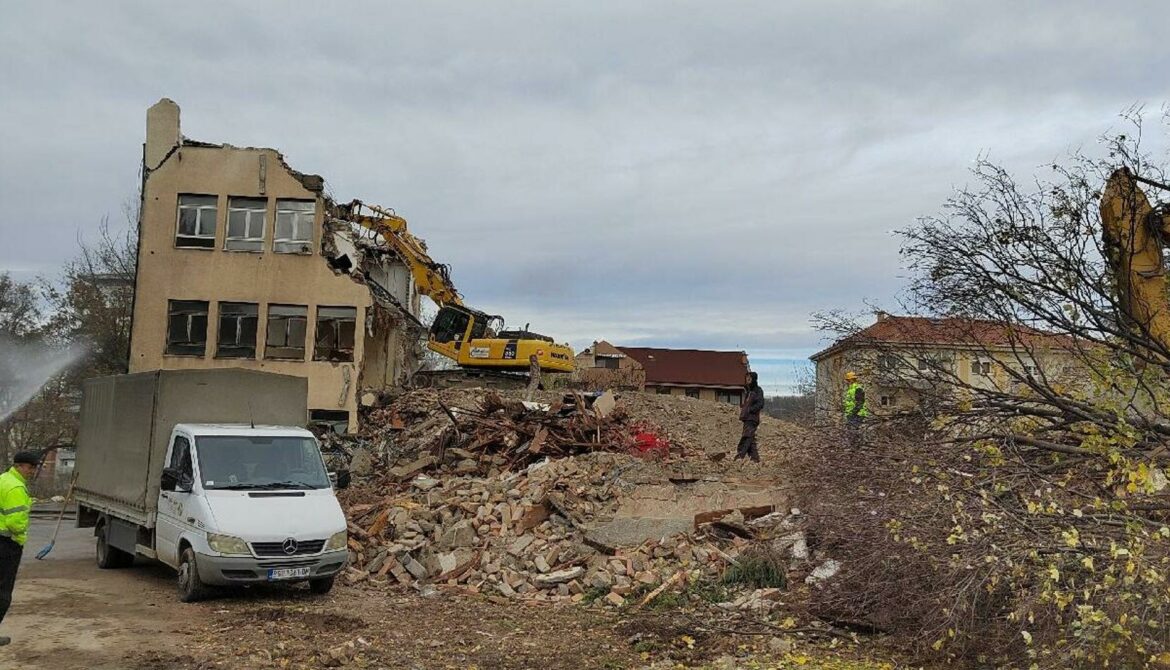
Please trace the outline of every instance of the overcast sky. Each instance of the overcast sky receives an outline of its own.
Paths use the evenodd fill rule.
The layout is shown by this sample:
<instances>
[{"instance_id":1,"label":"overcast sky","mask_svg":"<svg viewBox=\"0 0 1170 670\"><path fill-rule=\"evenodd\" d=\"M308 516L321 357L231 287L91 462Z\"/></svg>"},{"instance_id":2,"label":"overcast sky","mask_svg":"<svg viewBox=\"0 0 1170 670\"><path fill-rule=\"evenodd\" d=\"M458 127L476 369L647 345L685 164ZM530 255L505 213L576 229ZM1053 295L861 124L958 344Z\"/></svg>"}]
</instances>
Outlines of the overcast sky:
<instances>
[{"instance_id":1,"label":"overcast sky","mask_svg":"<svg viewBox=\"0 0 1170 670\"><path fill-rule=\"evenodd\" d=\"M1170 99L1170 51L1160 36L1170 19L1168 4L1077 2L767 2L158 3L4 2L0 33L0 269L24 278L52 274L106 215L120 221L122 202L136 193L146 108L165 95L181 104L183 133L192 139L279 148L296 169L324 175L333 196L394 206L452 272L468 303L582 347L599 338L618 344L748 350L757 359L803 358L825 344L808 322L811 311L863 308L866 301L894 307L904 277L893 231L936 211L981 152L1028 175L1118 125L1117 114L1137 102L1155 111Z\"/></svg>"}]
</instances>

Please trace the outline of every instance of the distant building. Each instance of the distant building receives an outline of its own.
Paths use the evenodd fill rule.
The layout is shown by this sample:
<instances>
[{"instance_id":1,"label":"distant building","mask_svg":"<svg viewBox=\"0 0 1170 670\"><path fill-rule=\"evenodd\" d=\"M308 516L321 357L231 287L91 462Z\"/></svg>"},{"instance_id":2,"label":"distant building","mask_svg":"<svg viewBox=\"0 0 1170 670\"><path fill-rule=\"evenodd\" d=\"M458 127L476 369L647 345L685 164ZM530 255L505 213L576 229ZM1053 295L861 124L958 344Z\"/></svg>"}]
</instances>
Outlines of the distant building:
<instances>
[{"instance_id":1,"label":"distant building","mask_svg":"<svg viewBox=\"0 0 1170 670\"><path fill-rule=\"evenodd\" d=\"M938 394L938 384L969 385L978 388L1010 390L1020 382L1009 370L1022 375L1036 374L1040 369L1049 377L1065 375L1075 363L1070 338L1015 324L976 319L897 316L879 312L874 324L811 356L816 368L816 417L818 421L836 421L843 415L844 373L855 371L866 389L867 407L872 414L881 415L915 408L926 393Z\"/></svg>"},{"instance_id":2,"label":"distant building","mask_svg":"<svg viewBox=\"0 0 1170 670\"><path fill-rule=\"evenodd\" d=\"M749 368L747 354L743 352L633 347L618 347L600 340L576 356L577 379L591 388L626 388L661 394L682 395L693 398L739 404Z\"/></svg>"},{"instance_id":3,"label":"distant building","mask_svg":"<svg viewBox=\"0 0 1170 670\"><path fill-rule=\"evenodd\" d=\"M363 253L377 244L344 227L334 228L329 217L333 204L325 194L323 178L293 170L277 150L196 142L181 135L179 106L165 98L148 110L143 160L143 186L129 372L163 369L242 367L307 377L311 419L328 424L340 422L355 428L358 389L394 386L413 372L410 361L418 346L417 332L408 328L417 321L419 298L407 267L385 250ZM374 300L370 286L376 282L390 305Z\"/></svg>"}]
</instances>

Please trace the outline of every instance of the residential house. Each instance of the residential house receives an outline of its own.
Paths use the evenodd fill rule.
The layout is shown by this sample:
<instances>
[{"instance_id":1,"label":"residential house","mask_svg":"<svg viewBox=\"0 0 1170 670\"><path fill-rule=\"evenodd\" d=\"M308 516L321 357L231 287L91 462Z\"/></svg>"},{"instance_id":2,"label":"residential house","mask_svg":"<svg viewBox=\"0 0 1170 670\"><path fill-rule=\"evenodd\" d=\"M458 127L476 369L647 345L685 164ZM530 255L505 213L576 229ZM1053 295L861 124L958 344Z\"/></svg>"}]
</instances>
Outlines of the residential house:
<instances>
[{"instance_id":1,"label":"residential house","mask_svg":"<svg viewBox=\"0 0 1170 670\"><path fill-rule=\"evenodd\" d=\"M749 368L747 353L741 352L635 347L618 347L601 340L580 353L576 359L578 380L591 387L629 388L662 394L683 395L694 398L739 404Z\"/></svg>"},{"instance_id":2,"label":"residential house","mask_svg":"<svg viewBox=\"0 0 1170 670\"><path fill-rule=\"evenodd\" d=\"M940 384L1008 391L1020 383L1020 376L1035 375L1041 370L1050 377L1066 374L1075 361L1071 339L1021 325L977 319L894 316L879 311L875 323L811 356L816 368L816 399L815 414L818 421L838 420L843 414L844 374L849 370L857 373L867 393L867 406L872 414L879 415L915 408L928 393L936 394Z\"/></svg>"},{"instance_id":3,"label":"residential house","mask_svg":"<svg viewBox=\"0 0 1170 670\"><path fill-rule=\"evenodd\" d=\"M356 427L357 400L360 388L383 388L400 382L413 371L410 363L418 348L417 321L419 298L406 265L388 255L362 255L372 242L329 219L333 204L325 194L323 178L293 170L277 150L196 142L181 135L179 106L165 98L147 111L138 256L129 364L130 371L239 367L307 377L311 420ZM376 277L386 301L376 300L369 285Z\"/></svg>"}]
</instances>

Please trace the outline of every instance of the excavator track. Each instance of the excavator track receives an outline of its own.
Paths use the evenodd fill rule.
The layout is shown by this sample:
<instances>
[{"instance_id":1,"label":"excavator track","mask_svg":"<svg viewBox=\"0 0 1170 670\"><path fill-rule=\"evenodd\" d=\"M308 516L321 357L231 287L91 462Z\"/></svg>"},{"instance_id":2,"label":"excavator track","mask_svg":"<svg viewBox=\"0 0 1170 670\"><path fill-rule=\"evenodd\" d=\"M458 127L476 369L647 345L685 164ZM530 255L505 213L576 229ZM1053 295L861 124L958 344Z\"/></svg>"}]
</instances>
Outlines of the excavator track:
<instances>
[{"instance_id":1,"label":"excavator track","mask_svg":"<svg viewBox=\"0 0 1170 670\"><path fill-rule=\"evenodd\" d=\"M488 369L459 369L445 370L424 370L415 373L412 379L412 385L417 388L480 388L521 389L527 386L529 378L528 374Z\"/></svg>"}]
</instances>

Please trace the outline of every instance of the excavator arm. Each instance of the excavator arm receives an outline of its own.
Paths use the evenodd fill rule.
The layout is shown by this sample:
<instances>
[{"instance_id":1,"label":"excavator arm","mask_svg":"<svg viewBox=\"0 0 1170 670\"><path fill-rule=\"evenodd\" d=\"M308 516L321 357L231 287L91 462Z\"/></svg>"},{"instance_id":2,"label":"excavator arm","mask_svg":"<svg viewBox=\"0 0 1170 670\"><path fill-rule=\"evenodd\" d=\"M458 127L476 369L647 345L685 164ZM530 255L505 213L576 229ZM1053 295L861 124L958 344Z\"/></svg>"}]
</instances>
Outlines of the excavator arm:
<instances>
[{"instance_id":1,"label":"excavator arm","mask_svg":"<svg viewBox=\"0 0 1170 670\"><path fill-rule=\"evenodd\" d=\"M1170 238L1170 211L1154 209L1138 182L1165 189L1165 185L1135 176L1130 170L1121 167L1110 176L1102 195L1100 207L1107 261L1114 275L1120 307L1130 322L1129 326L1149 337L1165 352L1170 352L1170 300L1165 272L1163 247Z\"/></svg>"},{"instance_id":2,"label":"excavator arm","mask_svg":"<svg viewBox=\"0 0 1170 670\"><path fill-rule=\"evenodd\" d=\"M457 362L461 367L507 371L529 371L531 357L535 357L542 371L571 372L574 368L574 354L567 345L555 343L552 338L527 331L502 331L503 319L466 306L451 279L449 267L433 260L428 253L425 242L409 232L407 221L391 210L355 201L337 208L334 219L362 227L378 236L402 259L410 270L419 292L433 300L440 308L430 328L427 347Z\"/></svg>"},{"instance_id":3,"label":"excavator arm","mask_svg":"<svg viewBox=\"0 0 1170 670\"><path fill-rule=\"evenodd\" d=\"M403 261L409 268L420 293L429 297L439 305L462 305L462 299L451 280L449 267L433 260L429 255L425 242L409 232L406 220L390 210L356 200L339 208L339 218L362 227L378 235Z\"/></svg>"}]
</instances>

